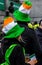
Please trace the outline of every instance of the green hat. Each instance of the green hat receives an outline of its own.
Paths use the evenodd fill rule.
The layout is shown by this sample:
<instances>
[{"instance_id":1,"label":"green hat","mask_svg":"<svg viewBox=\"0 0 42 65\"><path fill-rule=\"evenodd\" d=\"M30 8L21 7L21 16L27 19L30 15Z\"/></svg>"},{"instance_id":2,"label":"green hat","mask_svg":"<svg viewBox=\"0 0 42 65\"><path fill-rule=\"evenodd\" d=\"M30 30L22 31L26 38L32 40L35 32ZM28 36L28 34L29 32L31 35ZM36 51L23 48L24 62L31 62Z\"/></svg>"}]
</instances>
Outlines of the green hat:
<instances>
[{"instance_id":1,"label":"green hat","mask_svg":"<svg viewBox=\"0 0 42 65\"><path fill-rule=\"evenodd\" d=\"M17 12L16 10L14 14L13 14L15 18L19 21L24 22L30 22L31 18L26 14L22 13L21 12L17 10Z\"/></svg>"},{"instance_id":2,"label":"green hat","mask_svg":"<svg viewBox=\"0 0 42 65\"><path fill-rule=\"evenodd\" d=\"M30 19L29 15L32 5L30 1L25 1L19 8L19 9L14 12L13 15L16 19L17 20L21 22L30 22L31 21L31 17Z\"/></svg>"},{"instance_id":3,"label":"green hat","mask_svg":"<svg viewBox=\"0 0 42 65\"><path fill-rule=\"evenodd\" d=\"M6 36L3 38L16 38L21 35L24 30L24 28L21 28L18 24L10 30L9 30L7 34L6 32Z\"/></svg>"}]
</instances>

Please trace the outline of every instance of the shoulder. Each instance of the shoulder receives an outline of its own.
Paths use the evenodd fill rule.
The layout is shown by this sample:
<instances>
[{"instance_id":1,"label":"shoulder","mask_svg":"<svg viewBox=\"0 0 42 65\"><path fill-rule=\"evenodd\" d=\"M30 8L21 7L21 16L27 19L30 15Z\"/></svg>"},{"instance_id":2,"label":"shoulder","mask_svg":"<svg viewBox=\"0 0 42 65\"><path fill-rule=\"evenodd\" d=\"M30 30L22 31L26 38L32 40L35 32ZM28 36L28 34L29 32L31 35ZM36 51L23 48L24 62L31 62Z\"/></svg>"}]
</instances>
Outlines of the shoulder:
<instances>
[{"instance_id":1,"label":"shoulder","mask_svg":"<svg viewBox=\"0 0 42 65\"><path fill-rule=\"evenodd\" d=\"M12 53L13 54L14 53L15 54L21 51L22 51L22 47L19 45L18 45L14 47Z\"/></svg>"}]
</instances>

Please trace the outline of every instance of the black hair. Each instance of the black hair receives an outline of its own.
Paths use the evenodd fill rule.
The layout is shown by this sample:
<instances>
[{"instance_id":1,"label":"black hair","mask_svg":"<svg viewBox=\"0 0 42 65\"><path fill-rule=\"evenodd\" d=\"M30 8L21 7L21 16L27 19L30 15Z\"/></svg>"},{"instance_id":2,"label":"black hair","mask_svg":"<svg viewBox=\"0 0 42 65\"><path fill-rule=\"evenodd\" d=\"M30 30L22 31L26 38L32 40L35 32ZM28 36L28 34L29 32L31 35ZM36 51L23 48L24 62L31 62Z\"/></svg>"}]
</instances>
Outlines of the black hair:
<instances>
[{"instance_id":1,"label":"black hair","mask_svg":"<svg viewBox=\"0 0 42 65\"><path fill-rule=\"evenodd\" d=\"M23 21L24 22L18 21L16 22L20 25L24 24L24 25L28 26L27 22Z\"/></svg>"},{"instance_id":2,"label":"black hair","mask_svg":"<svg viewBox=\"0 0 42 65\"><path fill-rule=\"evenodd\" d=\"M42 19L39 21L39 25L41 25Z\"/></svg>"},{"instance_id":3,"label":"black hair","mask_svg":"<svg viewBox=\"0 0 42 65\"><path fill-rule=\"evenodd\" d=\"M37 24L37 20L36 22L35 20L34 25Z\"/></svg>"}]
</instances>

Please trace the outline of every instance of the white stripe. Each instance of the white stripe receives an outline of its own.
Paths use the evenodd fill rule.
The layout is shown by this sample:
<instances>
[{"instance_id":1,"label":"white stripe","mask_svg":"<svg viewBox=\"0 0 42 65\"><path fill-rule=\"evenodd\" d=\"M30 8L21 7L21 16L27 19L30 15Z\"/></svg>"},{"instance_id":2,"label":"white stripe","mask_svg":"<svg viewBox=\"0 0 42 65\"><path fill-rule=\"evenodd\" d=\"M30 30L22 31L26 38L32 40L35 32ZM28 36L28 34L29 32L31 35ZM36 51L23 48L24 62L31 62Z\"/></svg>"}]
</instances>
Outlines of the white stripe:
<instances>
[{"instance_id":1,"label":"white stripe","mask_svg":"<svg viewBox=\"0 0 42 65\"><path fill-rule=\"evenodd\" d=\"M31 9L29 9L29 10L24 8L22 4L19 9L20 12L27 14L29 14Z\"/></svg>"},{"instance_id":2,"label":"white stripe","mask_svg":"<svg viewBox=\"0 0 42 65\"><path fill-rule=\"evenodd\" d=\"M35 59L36 61L36 56L34 56L30 59L33 60Z\"/></svg>"},{"instance_id":3,"label":"white stripe","mask_svg":"<svg viewBox=\"0 0 42 65\"><path fill-rule=\"evenodd\" d=\"M6 33L11 29L17 25L17 23L13 21L13 22L10 23L1 30L5 33Z\"/></svg>"}]
</instances>

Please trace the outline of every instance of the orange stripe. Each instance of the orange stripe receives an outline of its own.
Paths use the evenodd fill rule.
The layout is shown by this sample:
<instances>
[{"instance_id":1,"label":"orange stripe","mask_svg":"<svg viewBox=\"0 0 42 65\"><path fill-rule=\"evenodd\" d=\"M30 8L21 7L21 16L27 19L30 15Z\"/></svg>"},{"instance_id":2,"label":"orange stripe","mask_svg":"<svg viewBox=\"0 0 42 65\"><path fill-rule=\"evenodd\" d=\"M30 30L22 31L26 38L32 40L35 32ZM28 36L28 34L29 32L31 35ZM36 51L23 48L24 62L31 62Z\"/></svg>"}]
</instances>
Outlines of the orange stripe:
<instances>
[{"instance_id":1,"label":"orange stripe","mask_svg":"<svg viewBox=\"0 0 42 65\"><path fill-rule=\"evenodd\" d=\"M8 17L8 18L4 20L4 22L3 27L7 25L13 21L14 19L12 17Z\"/></svg>"},{"instance_id":2,"label":"orange stripe","mask_svg":"<svg viewBox=\"0 0 42 65\"><path fill-rule=\"evenodd\" d=\"M25 9L29 9L33 6L31 4L31 6L24 3L22 4Z\"/></svg>"}]
</instances>

